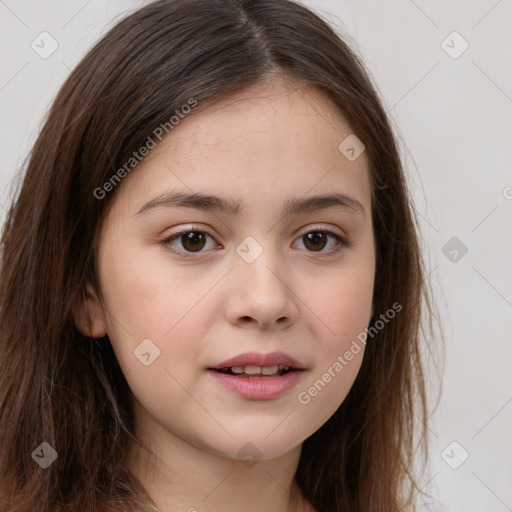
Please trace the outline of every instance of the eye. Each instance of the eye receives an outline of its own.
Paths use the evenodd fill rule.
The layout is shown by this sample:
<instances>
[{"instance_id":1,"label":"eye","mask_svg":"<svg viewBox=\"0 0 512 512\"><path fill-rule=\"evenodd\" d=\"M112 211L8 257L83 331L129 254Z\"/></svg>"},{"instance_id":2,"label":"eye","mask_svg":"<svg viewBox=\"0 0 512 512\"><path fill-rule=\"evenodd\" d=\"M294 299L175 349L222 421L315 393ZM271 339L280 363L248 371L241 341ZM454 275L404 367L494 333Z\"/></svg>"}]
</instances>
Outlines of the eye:
<instances>
[{"instance_id":1,"label":"eye","mask_svg":"<svg viewBox=\"0 0 512 512\"><path fill-rule=\"evenodd\" d=\"M215 242L212 236L203 231L190 228L173 234L162 241L161 244L169 248L174 252L184 257L193 257L192 254L204 252L203 250L207 244L207 238L211 239L214 243L208 249L218 247ZM310 230L302 235L298 240L303 240L307 251L320 253L331 252L335 253L352 246L352 243L347 239L333 230L326 228ZM334 249L327 251L322 250L328 245L329 237L334 240ZM182 249L176 248L173 242L177 242L182 245Z\"/></svg>"},{"instance_id":2,"label":"eye","mask_svg":"<svg viewBox=\"0 0 512 512\"><path fill-rule=\"evenodd\" d=\"M311 230L303 234L298 240L302 240L306 248L309 252L337 252L353 245L343 236L328 228L323 228L321 229L317 229ZM328 244L328 238L330 237L335 240L334 247L335 245L334 251L322 251Z\"/></svg>"},{"instance_id":3,"label":"eye","mask_svg":"<svg viewBox=\"0 0 512 512\"><path fill-rule=\"evenodd\" d=\"M189 253L198 253L205 247L206 243L207 237L214 239L207 232L192 229L188 229L174 234L162 241L162 244L166 246L171 246L171 250L185 257L189 257ZM184 249L175 249L172 242L176 241L180 243ZM213 244L210 248L214 248L218 245Z\"/></svg>"}]
</instances>

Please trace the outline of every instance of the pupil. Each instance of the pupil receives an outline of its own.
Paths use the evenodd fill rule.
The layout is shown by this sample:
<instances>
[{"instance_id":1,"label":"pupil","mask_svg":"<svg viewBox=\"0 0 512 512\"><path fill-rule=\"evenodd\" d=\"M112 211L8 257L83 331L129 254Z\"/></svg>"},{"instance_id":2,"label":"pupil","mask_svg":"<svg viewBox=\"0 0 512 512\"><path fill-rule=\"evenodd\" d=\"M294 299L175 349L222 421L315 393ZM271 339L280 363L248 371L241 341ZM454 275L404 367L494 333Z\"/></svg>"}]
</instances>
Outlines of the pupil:
<instances>
[{"instance_id":1,"label":"pupil","mask_svg":"<svg viewBox=\"0 0 512 512\"><path fill-rule=\"evenodd\" d=\"M305 246L308 247L308 243L312 241L314 246L315 245L317 244L319 239L322 238L324 243L320 243L321 247L313 247L313 250L320 250L324 248L326 244L326 236L324 233L320 233L316 232L318 233L310 233L306 235L305 234L306 241Z\"/></svg>"},{"instance_id":2,"label":"pupil","mask_svg":"<svg viewBox=\"0 0 512 512\"><path fill-rule=\"evenodd\" d=\"M182 235L182 242L184 247L188 250L195 252L200 250L204 247L205 243L205 238L202 233L194 232L190 232L187 234ZM198 243L198 239L199 240L203 241L199 248L193 246ZM185 239L183 242L183 238Z\"/></svg>"}]
</instances>

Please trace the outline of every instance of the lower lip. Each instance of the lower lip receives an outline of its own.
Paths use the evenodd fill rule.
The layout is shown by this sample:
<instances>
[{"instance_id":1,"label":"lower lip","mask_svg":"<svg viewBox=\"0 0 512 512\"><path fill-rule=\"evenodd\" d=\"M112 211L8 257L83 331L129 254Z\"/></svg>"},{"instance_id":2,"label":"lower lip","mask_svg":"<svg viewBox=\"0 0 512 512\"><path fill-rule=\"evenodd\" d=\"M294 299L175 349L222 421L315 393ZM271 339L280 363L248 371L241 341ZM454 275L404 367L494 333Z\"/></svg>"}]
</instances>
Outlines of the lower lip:
<instances>
[{"instance_id":1,"label":"lower lip","mask_svg":"<svg viewBox=\"0 0 512 512\"><path fill-rule=\"evenodd\" d=\"M267 376L253 378L239 377L229 374L223 373L213 370L208 370L208 373L222 385L229 390L245 398L255 400L266 400L278 397L295 386L302 377L304 370L294 370L280 376L271 377Z\"/></svg>"}]
</instances>

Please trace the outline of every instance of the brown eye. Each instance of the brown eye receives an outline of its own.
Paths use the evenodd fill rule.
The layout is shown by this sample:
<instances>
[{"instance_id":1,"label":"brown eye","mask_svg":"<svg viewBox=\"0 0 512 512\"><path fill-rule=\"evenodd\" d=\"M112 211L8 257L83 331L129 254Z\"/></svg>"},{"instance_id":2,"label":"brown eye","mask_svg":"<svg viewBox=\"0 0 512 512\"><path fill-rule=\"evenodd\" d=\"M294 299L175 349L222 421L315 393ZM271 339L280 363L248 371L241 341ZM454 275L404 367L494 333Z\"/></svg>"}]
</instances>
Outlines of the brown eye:
<instances>
[{"instance_id":1,"label":"brown eye","mask_svg":"<svg viewBox=\"0 0 512 512\"><path fill-rule=\"evenodd\" d=\"M184 257L191 257L195 253L199 254L204 253L209 249L218 247L215 242L212 236L205 232L198 230L189 229L174 234L162 241L162 245L167 246L175 253ZM306 233L299 238L308 252L318 253L322 254L327 253L335 253L347 248L351 247L351 243L341 235L329 229L318 229ZM329 238L335 242L326 250L324 250L329 244ZM209 237L212 241L212 245L208 248L207 245ZM176 246L177 242L181 244L182 248Z\"/></svg>"},{"instance_id":2,"label":"brown eye","mask_svg":"<svg viewBox=\"0 0 512 512\"><path fill-rule=\"evenodd\" d=\"M303 239L307 248L313 251L321 251L326 245L328 240L326 234L323 232L314 232L303 235Z\"/></svg>"},{"instance_id":3,"label":"brown eye","mask_svg":"<svg viewBox=\"0 0 512 512\"><path fill-rule=\"evenodd\" d=\"M197 230L190 230L177 232L161 242L163 244L171 247L172 251L186 257L191 253L201 253L207 244L208 238L213 239L210 234ZM176 247L175 242L179 242L183 248ZM216 247L215 243L213 243L211 248Z\"/></svg>"},{"instance_id":4,"label":"brown eye","mask_svg":"<svg viewBox=\"0 0 512 512\"><path fill-rule=\"evenodd\" d=\"M312 252L326 253L339 251L345 248L351 247L351 245L347 239L335 232L328 229L318 229L304 234L298 239L302 241L307 251ZM331 245L330 249L324 250L329 243L329 237L335 241L335 243Z\"/></svg>"},{"instance_id":5,"label":"brown eye","mask_svg":"<svg viewBox=\"0 0 512 512\"><path fill-rule=\"evenodd\" d=\"M181 234L180 237L184 248L188 251L194 252L199 251L203 248L206 243L204 234L200 232L189 232L185 234Z\"/></svg>"}]
</instances>

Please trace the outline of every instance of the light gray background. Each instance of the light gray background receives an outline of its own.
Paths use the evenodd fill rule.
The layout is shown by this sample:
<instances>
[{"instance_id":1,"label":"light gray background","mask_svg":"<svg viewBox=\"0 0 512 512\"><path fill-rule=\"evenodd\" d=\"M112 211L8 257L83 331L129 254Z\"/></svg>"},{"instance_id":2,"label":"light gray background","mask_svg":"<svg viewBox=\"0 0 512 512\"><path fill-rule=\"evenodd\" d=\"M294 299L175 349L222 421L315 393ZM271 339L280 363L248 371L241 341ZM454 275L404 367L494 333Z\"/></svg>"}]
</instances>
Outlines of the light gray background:
<instances>
[{"instance_id":1,"label":"light gray background","mask_svg":"<svg viewBox=\"0 0 512 512\"><path fill-rule=\"evenodd\" d=\"M442 318L442 324L447 343L445 369L440 406L431 423L432 445L431 474L423 483L439 504L424 509L457 512L512 512L512 335L512 50L512 0L468 1L385 1L311 0L304 2L352 38L375 81L396 129L403 141L402 152L419 217L429 270ZM1 123L0 220L3 224L11 183L38 132L42 118L61 84L89 47L125 13L147 3L141 0L0 0L0 95ZM30 45L45 30L60 44L48 59L41 58ZM468 248L466 255L445 255L442 248L454 236ZM464 41L449 35L456 30L470 46L456 59L444 51L459 52ZM463 449L470 455L456 470L451 467L459 465ZM438 388L432 383L432 394L435 398Z\"/></svg>"}]
</instances>

